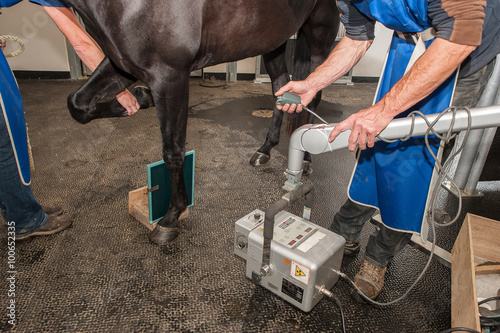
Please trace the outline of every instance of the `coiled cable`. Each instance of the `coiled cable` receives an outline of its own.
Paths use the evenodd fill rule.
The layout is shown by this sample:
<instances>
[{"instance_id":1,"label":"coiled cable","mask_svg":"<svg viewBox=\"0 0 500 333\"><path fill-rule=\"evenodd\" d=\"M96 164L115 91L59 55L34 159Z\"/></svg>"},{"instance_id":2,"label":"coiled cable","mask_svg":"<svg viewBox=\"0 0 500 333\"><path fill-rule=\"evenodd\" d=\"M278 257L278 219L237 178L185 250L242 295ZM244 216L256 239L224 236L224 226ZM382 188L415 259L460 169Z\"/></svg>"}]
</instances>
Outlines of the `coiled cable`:
<instances>
[{"instance_id":1,"label":"coiled cable","mask_svg":"<svg viewBox=\"0 0 500 333\"><path fill-rule=\"evenodd\" d=\"M19 44L19 48L16 50L10 53L5 54L5 57L8 58L17 56L24 52L25 48L25 45L23 41L19 38L15 36L9 35L1 35L0 38L0 40L11 40L16 42Z\"/></svg>"}]
</instances>

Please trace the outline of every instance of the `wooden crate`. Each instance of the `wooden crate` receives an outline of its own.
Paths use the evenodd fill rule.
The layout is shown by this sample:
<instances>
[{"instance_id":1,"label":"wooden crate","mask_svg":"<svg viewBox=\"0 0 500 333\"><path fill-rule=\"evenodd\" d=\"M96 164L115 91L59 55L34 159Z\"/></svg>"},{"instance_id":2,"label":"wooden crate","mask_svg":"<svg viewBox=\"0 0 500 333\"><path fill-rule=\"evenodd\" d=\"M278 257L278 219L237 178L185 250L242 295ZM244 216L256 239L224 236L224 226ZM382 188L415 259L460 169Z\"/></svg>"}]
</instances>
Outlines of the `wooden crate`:
<instances>
[{"instance_id":1,"label":"wooden crate","mask_svg":"<svg viewBox=\"0 0 500 333\"><path fill-rule=\"evenodd\" d=\"M451 308L452 314L452 327L465 327L481 331L479 316L476 282L476 275L483 274L500 274L500 222L471 214L467 214L452 251L451 257L452 265L452 304ZM475 259L480 258L496 264L485 266L475 266Z\"/></svg>"}]
</instances>

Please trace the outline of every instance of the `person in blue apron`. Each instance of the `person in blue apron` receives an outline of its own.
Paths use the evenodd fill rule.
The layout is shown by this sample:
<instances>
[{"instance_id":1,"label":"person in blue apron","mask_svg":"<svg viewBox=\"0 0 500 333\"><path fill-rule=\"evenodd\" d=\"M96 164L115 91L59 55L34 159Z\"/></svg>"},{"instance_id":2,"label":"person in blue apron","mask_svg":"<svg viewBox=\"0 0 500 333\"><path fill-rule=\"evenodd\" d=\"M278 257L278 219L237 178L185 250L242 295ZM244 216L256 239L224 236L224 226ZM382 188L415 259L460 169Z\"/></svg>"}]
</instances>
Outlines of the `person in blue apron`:
<instances>
[{"instance_id":1,"label":"person in blue apron","mask_svg":"<svg viewBox=\"0 0 500 333\"><path fill-rule=\"evenodd\" d=\"M0 52L0 176L0 208L8 226L8 239L22 240L33 236L54 234L70 226L72 222L69 216L62 214L61 206L42 206L35 198L31 189L30 166L26 127L21 96L14 77L3 52ZM7 7L15 4L20 1L0 0L0 7Z\"/></svg>"},{"instance_id":2,"label":"person in blue apron","mask_svg":"<svg viewBox=\"0 0 500 333\"><path fill-rule=\"evenodd\" d=\"M345 254L351 254L359 252L359 238L364 224L379 210L383 223L369 238L364 259L354 281L363 293L374 300L381 292L388 263L400 249L408 243L413 233L420 234L434 162L420 138L392 143L375 142L375 138L394 117L402 117L414 110L419 110L425 114L442 112L451 105L472 107L476 105L493 69L496 55L500 52L500 2L495 0L404 0L394 1L372 0L337 0L342 21L346 29L346 34L331 53L327 60L303 81L291 81L275 94L281 96L286 90L302 96L302 104L307 105L317 93L350 70L362 57L373 41L375 23L380 22L394 32L384 70L381 76L375 102L372 106L356 113L337 125L330 135L330 142L342 131L351 130L349 141L349 151L359 151L357 163L348 192L348 199L335 216L330 229L346 238ZM301 105L285 105L282 109L287 112L302 111ZM431 146L434 151L439 147L439 141L431 139ZM457 76L456 90L453 101L452 97Z\"/></svg>"}]
</instances>

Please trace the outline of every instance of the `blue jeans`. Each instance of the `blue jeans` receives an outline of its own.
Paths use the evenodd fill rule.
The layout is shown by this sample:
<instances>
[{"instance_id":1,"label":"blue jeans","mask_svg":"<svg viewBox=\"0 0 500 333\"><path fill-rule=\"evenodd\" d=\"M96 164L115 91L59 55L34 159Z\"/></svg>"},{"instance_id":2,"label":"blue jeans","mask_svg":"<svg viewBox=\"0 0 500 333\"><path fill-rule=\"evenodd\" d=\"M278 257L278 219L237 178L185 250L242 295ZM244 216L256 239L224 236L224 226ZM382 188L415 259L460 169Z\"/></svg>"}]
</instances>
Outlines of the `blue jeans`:
<instances>
[{"instance_id":1,"label":"blue jeans","mask_svg":"<svg viewBox=\"0 0 500 333\"><path fill-rule=\"evenodd\" d=\"M381 223L376 230L369 238L366 248L365 255L365 259L375 265L381 267L385 267L400 250L409 243L411 237L410 233L399 232L388 228ZM357 204L348 199L335 216L330 228L334 232L344 237L347 242L358 242L364 224L376 213L376 209ZM459 79L455 90L453 105L459 107L472 107L476 106L492 73L495 63L495 58L490 63L475 73L465 78Z\"/></svg>"},{"instance_id":2,"label":"blue jeans","mask_svg":"<svg viewBox=\"0 0 500 333\"><path fill-rule=\"evenodd\" d=\"M0 206L2 213L7 222L15 222L16 236L23 236L32 233L41 227L47 221L47 216L42 210L41 206L34 197L30 186L26 186L21 182L14 153L4 117L3 109L1 109L0 116Z\"/></svg>"}]
</instances>

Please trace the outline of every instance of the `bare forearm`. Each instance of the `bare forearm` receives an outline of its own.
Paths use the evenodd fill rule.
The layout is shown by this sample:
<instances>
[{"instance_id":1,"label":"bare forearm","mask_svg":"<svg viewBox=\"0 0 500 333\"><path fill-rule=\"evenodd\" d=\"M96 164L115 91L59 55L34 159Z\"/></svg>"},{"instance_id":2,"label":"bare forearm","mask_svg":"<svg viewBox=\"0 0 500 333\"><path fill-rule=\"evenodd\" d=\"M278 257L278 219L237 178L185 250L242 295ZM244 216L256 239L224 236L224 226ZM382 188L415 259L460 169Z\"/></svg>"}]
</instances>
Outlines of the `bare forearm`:
<instances>
[{"instance_id":1,"label":"bare forearm","mask_svg":"<svg viewBox=\"0 0 500 333\"><path fill-rule=\"evenodd\" d=\"M54 7L44 6L45 10L60 30L68 40L79 57L88 68L92 71L94 71L104 58L104 54L97 44L84 29L80 24L73 11L71 8L59 7ZM129 115L135 113L140 107L140 106L135 97L126 89L116 96L118 101L127 111Z\"/></svg>"},{"instance_id":2,"label":"bare forearm","mask_svg":"<svg viewBox=\"0 0 500 333\"><path fill-rule=\"evenodd\" d=\"M289 91L300 96L303 105L308 105L319 91L328 86L350 70L362 57L370 46L372 42L371 40L365 41L357 41L345 36L341 40L331 52L325 62L316 68L316 70L312 73L303 81L290 81L276 92L277 96L282 95L285 91ZM278 108L290 113L302 111L302 104L297 105L295 104L289 105L287 104L283 106L278 106Z\"/></svg>"},{"instance_id":3,"label":"bare forearm","mask_svg":"<svg viewBox=\"0 0 500 333\"><path fill-rule=\"evenodd\" d=\"M392 117L406 110L430 94L453 73L467 56L473 51L475 47L471 46L453 43L439 38L434 41L403 78L395 84L391 90L379 102L383 112Z\"/></svg>"},{"instance_id":4,"label":"bare forearm","mask_svg":"<svg viewBox=\"0 0 500 333\"><path fill-rule=\"evenodd\" d=\"M326 61L315 70L306 80L314 91L318 91L328 86L349 71L353 67L354 67L363 56L371 45L373 40L362 41L354 40L346 36L345 36L332 51Z\"/></svg>"},{"instance_id":5,"label":"bare forearm","mask_svg":"<svg viewBox=\"0 0 500 333\"><path fill-rule=\"evenodd\" d=\"M71 8L59 7L54 7L44 6L45 10L73 47L75 51L80 58L91 71L94 71L95 69L100 63L104 57L104 55L99 46L95 42L87 33L79 23Z\"/></svg>"},{"instance_id":6,"label":"bare forearm","mask_svg":"<svg viewBox=\"0 0 500 333\"><path fill-rule=\"evenodd\" d=\"M329 138L332 142L340 132L351 129L351 134L349 140L349 149L354 152L357 144L361 150L373 146L375 138L389 123L396 115L406 110L427 96L433 91L452 74L475 47L452 43L443 39L436 39L416 62L413 66L392 88L379 102L372 106L356 113L337 125L331 133Z\"/></svg>"}]
</instances>

